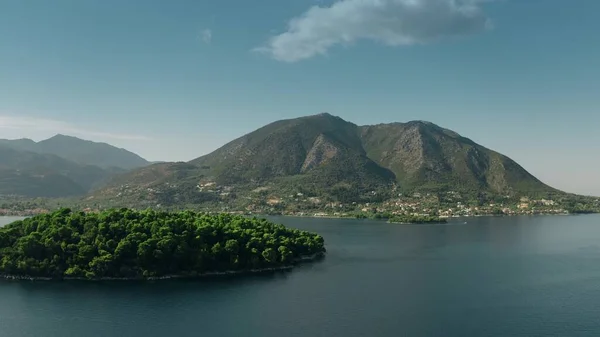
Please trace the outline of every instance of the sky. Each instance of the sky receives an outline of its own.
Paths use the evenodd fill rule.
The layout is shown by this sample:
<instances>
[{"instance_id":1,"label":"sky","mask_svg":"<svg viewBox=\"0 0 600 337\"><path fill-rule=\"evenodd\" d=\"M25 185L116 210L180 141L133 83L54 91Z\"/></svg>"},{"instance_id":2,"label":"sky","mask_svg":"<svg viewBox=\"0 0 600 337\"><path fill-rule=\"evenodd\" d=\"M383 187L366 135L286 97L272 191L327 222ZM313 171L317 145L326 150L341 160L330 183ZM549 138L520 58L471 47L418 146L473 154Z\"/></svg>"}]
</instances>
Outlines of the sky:
<instances>
[{"instance_id":1,"label":"sky","mask_svg":"<svg viewBox=\"0 0 600 337\"><path fill-rule=\"evenodd\" d=\"M596 35L600 32L600 0L286 0L235 1L159 0L132 1L112 0L2 0L0 10L0 139L29 138L39 140L61 133L124 147L152 161L187 161L207 153L240 136L276 120L327 112L359 125L426 120L455 131L487 147L507 155L544 182L570 192L600 195L600 95L600 44Z\"/></svg>"}]
</instances>

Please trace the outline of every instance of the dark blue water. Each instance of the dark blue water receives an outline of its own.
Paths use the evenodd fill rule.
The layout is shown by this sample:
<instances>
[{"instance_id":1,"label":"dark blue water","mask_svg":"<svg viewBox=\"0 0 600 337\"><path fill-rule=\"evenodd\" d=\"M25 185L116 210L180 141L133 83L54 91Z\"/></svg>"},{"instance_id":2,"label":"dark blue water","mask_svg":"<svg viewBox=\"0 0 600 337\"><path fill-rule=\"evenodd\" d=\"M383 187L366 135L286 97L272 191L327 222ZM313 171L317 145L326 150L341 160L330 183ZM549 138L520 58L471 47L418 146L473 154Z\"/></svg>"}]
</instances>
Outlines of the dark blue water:
<instances>
[{"instance_id":1,"label":"dark blue water","mask_svg":"<svg viewBox=\"0 0 600 337\"><path fill-rule=\"evenodd\" d=\"M373 337L378 336L600 336L600 215L466 219L446 225L418 226L393 225L370 221L325 219L275 218L279 223L319 232L325 237L329 253L323 262L299 267L290 273L215 281L167 281L152 283L109 283L61 282L56 283L0 282L0 337L33 336L57 337L80 336L246 336L254 337L309 336Z\"/></svg>"}]
</instances>

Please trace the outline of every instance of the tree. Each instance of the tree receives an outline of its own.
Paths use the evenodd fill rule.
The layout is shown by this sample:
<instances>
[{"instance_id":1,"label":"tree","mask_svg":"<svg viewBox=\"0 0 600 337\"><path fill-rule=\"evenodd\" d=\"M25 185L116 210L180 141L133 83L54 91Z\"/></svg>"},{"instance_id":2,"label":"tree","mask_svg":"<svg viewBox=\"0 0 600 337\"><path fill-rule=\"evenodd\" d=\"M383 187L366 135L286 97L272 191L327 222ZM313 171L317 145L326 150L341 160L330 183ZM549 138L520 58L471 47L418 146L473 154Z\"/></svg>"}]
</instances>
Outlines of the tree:
<instances>
[{"instance_id":1,"label":"tree","mask_svg":"<svg viewBox=\"0 0 600 337\"><path fill-rule=\"evenodd\" d=\"M214 271L277 267L294 263L294 259L325 252L324 239L315 234L274 224L264 219L248 218L226 214L210 214L187 211L182 212L136 211L126 209L112 210L86 214L63 209L52 213L33 217L10 224L0 229L0 274L55 277L115 278L144 278L176 274L184 276L192 276Z\"/></svg>"}]
</instances>

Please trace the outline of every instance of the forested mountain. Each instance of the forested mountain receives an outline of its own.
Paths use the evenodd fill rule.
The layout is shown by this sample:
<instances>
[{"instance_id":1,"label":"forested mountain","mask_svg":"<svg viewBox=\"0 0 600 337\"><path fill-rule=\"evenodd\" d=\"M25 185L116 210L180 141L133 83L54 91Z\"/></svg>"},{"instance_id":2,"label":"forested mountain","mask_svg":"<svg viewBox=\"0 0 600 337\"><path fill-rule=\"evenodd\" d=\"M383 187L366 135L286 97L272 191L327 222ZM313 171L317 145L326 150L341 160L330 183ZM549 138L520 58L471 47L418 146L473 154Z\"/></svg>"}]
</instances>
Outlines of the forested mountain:
<instances>
[{"instance_id":1,"label":"forested mountain","mask_svg":"<svg viewBox=\"0 0 600 337\"><path fill-rule=\"evenodd\" d=\"M29 197L56 197L81 196L100 186L112 176L134 168L138 168L150 164L145 160L132 152L102 143L97 143L68 136L58 135L49 139L38 142L28 139L8 140L0 140L0 195L15 195Z\"/></svg>"},{"instance_id":2,"label":"forested mountain","mask_svg":"<svg viewBox=\"0 0 600 337\"><path fill-rule=\"evenodd\" d=\"M30 197L59 197L81 195L85 194L91 189L107 179L110 175L123 172L123 170L106 170L95 166L81 165L51 154L42 154L26 151L20 151L0 145L0 195L18 195Z\"/></svg>"},{"instance_id":3,"label":"forested mountain","mask_svg":"<svg viewBox=\"0 0 600 337\"><path fill-rule=\"evenodd\" d=\"M328 113L274 122L229 143L209 154L186 163L168 163L153 165L116 177L95 196L112 197L118 194L123 201L132 199L169 204L180 203L199 203L207 201L229 202L240 197L248 198L249 191L278 195L300 192L333 200L356 201L377 195L379 199L389 197L393 191L411 190L442 191L452 190L471 193L522 194L557 192L534 177L508 157L486 148L454 132L428 122L417 121L366 126L358 126Z\"/></svg>"},{"instance_id":4,"label":"forested mountain","mask_svg":"<svg viewBox=\"0 0 600 337\"><path fill-rule=\"evenodd\" d=\"M29 139L7 140L0 140L0 145L17 150L27 151L42 154L52 154L82 165L91 165L103 168L118 168L127 170L141 167L151 164L136 154L124 149L118 148L108 144L89 141L70 136L60 135L38 142Z\"/></svg>"}]
</instances>

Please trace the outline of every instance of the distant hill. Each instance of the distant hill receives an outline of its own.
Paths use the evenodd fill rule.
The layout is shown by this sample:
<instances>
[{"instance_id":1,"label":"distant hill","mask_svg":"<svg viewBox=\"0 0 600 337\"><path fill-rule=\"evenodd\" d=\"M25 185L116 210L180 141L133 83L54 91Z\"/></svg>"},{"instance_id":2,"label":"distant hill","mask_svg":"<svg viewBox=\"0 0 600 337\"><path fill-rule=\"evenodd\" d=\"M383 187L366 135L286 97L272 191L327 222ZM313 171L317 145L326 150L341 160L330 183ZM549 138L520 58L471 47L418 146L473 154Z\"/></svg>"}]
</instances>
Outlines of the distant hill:
<instances>
[{"instance_id":1,"label":"distant hill","mask_svg":"<svg viewBox=\"0 0 600 337\"><path fill-rule=\"evenodd\" d=\"M56 197L81 196L93 189L102 186L108 179L116 174L125 172L131 169L142 167L151 164L134 153L103 143L98 143L62 135L57 135L49 139L38 142L29 139L7 140L0 140L0 195L16 195L30 197Z\"/></svg>"},{"instance_id":2,"label":"distant hill","mask_svg":"<svg viewBox=\"0 0 600 337\"><path fill-rule=\"evenodd\" d=\"M389 197L394 190L447 191L451 190L471 193L526 194L558 192L537 179L508 157L486 148L452 131L429 122L417 121L366 126L358 126L328 113L316 115L274 122L229 143L209 154L186 163L166 163L153 165L115 177L107 186L93 195L106 198L120 195L121 201L132 200L171 204L178 203L221 202L228 203L251 197L252 193L266 193L273 196L300 192L332 200L347 201L374 200Z\"/></svg>"},{"instance_id":3,"label":"distant hill","mask_svg":"<svg viewBox=\"0 0 600 337\"><path fill-rule=\"evenodd\" d=\"M83 195L109 178L112 174L125 172L122 170L109 170L89 165L81 165L51 154L43 154L15 149L0 145L0 195L18 195L30 197L61 197Z\"/></svg>"},{"instance_id":4,"label":"distant hill","mask_svg":"<svg viewBox=\"0 0 600 337\"><path fill-rule=\"evenodd\" d=\"M124 149L118 148L108 144L89 141L70 136L60 135L38 142L29 139L9 140L0 140L0 145L17 150L33 152L41 154L52 154L82 165L91 165L103 168L116 168L128 170L149 165L150 163L138 155Z\"/></svg>"}]
</instances>

